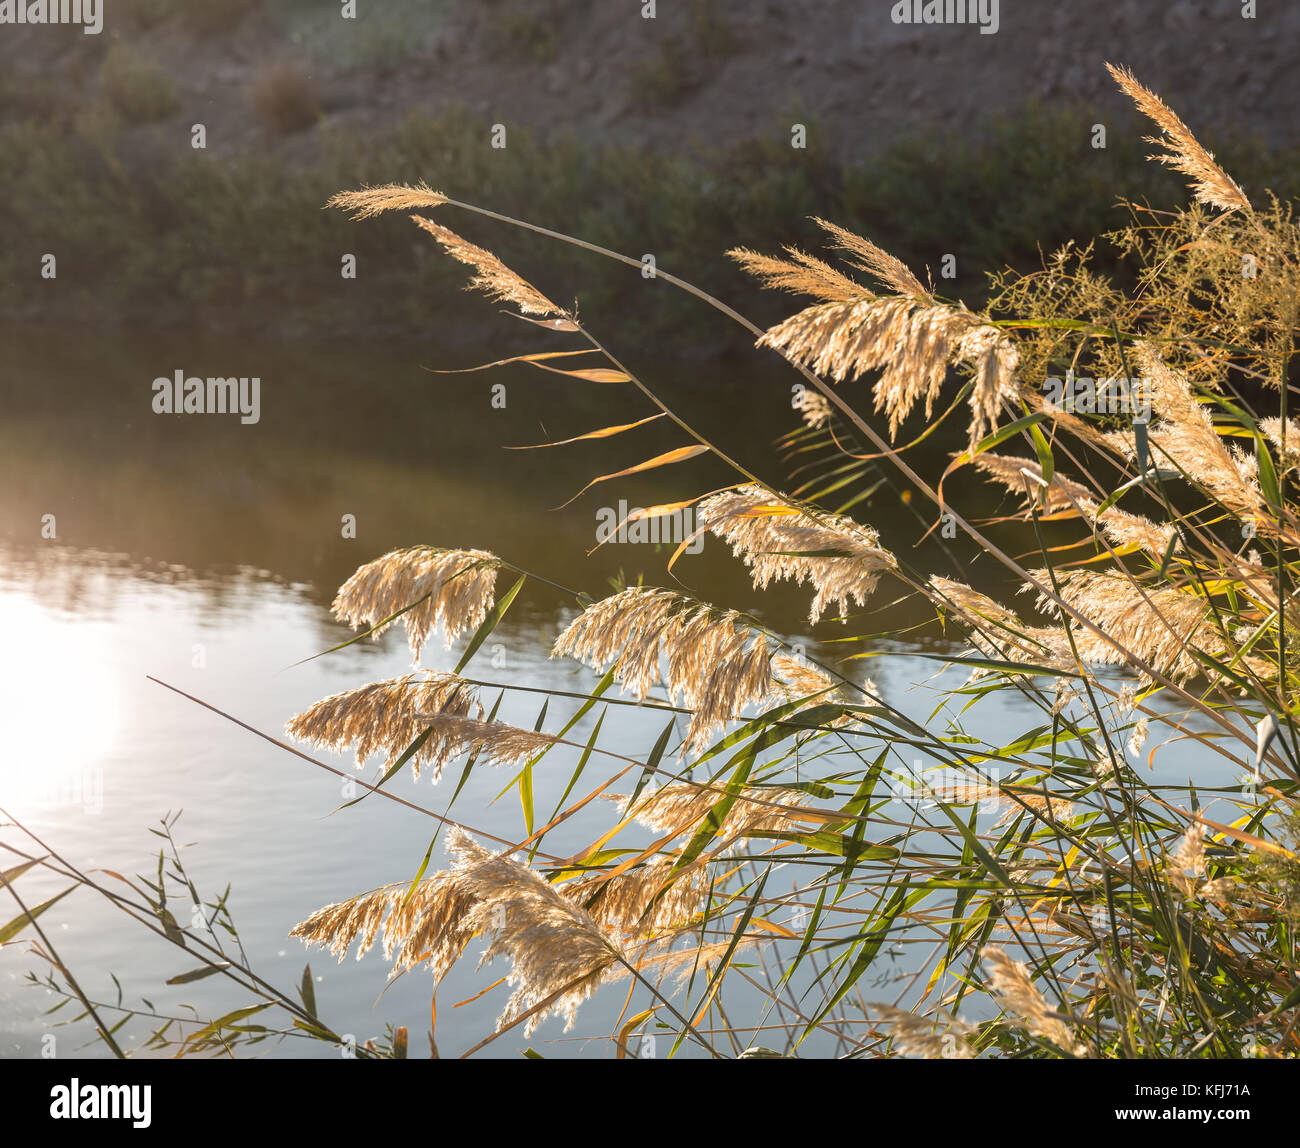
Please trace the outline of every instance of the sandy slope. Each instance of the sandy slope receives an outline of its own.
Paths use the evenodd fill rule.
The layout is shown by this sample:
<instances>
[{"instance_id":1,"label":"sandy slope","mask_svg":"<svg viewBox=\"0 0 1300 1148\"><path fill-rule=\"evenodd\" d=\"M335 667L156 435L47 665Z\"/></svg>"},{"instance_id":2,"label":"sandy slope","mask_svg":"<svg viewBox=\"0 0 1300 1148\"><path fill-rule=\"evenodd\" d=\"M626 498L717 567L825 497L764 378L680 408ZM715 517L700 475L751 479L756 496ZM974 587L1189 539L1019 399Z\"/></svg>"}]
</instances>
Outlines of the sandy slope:
<instances>
[{"instance_id":1,"label":"sandy slope","mask_svg":"<svg viewBox=\"0 0 1300 1148\"><path fill-rule=\"evenodd\" d=\"M640 17L641 0L392 0L363 8L362 19L344 22L329 1L267 0L231 28L201 34L177 14L179 0L109 0L105 33L94 38L66 28L0 28L0 120L24 114L49 123L78 115L101 100L101 62L113 44L168 71L179 89L179 107L165 122L182 131L202 120L216 144L263 149L309 149L311 131L287 140L270 136L250 107L249 95L260 73L284 58L304 64L327 112L322 123L377 126L407 111L463 103L492 122L546 134L568 129L592 139L669 146L689 138L716 145L756 136L788 137L792 122L815 122L832 151L859 154L918 125L940 123L971 131L987 116L1032 101L1074 98L1096 104L1099 121L1115 123L1126 108L1101 68L1105 59L1127 63L1196 127L1229 125L1293 142L1300 126L1293 58L1300 39L1300 3L1260 0L1258 19L1242 19L1240 0L1000 0L998 34L983 36L975 26L894 25L889 0L658 0L653 21ZM163 16L153 24L141 12Z\"/></svg>"}]
</instances>

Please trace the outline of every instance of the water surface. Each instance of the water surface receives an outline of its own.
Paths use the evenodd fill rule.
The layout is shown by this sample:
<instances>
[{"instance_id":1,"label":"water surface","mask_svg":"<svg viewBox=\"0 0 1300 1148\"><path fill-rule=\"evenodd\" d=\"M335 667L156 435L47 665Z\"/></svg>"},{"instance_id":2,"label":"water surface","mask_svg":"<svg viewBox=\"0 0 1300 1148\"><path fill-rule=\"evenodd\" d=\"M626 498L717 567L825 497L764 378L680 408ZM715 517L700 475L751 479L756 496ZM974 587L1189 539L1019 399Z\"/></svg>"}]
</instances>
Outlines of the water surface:
<instances>
[{"instance_id":1,"label":"water surface","mask_svg":"<svg viewBox=\"0 0 1300 1148\"><path fill-rule=\"evenodd\" d=\"M327 611L335 589L357 566L394 547L418 542L489 549L557 584L531 582L469 672L502 685L584 691L597 680L589 670L546 657L552 639L577 608L562 586L600 596L619 573L670 586L669 547L606 545L588 559L600 507L665 501L727 482L720 466L640 477L553 511L591 478L680 443L680 432L652 425L638 438L527 453L500 449L567 436L644 413L609 393L556 385L518 367L445 381L423 370L436 352L363 347L350 354L125 338L111 350L39 336L13 337L3 371L4 423L0 427L0 721L0 804L81 869L153 874L161 842L148 828L177 810L186 866L206 899L232 885L231 903L250 962L263 977L291 990L310 958L322 1017L337 1031L365 1040L391 1023L409 1026L413 1056L425 1054L431 979L420 970L388 987L381 953L340 963L289 938L289 929L319 906L416 873L437 822L376 796L336 813L348 794L338 779L148 679L164 681L277 738L288 718L327 694L410 671L411 657L401 630L304 662L350 635ZM42 917L50 939L96 1001L132 1001L148 996L165 1013L187 1003L212 1015L248 1002L214 978L168 989L161 983L195 964L81 889ZM843 655L834 625L809 633L805 590L753 591L736 560L712 542L673 569L690 591L746 610L827 659ZM87 1029L58 1028L42 1013L57 1001L23 982L37 962L16 945L0 956L0 1056L39 1056L53 1034L60 1055L72 1055ZM150 408L152 378L177 370L261 375L263 415L255 426L220 416L156 416ZM762 377L744 380L757 396L742 417L721 410L737 396L736 382L704 368L671 376L676 388L716 389L720 426L754 465L771 463L768 439L789 424L784 382L765 401ZM439 992L438 1038L444 1056L461 1052L491 1030L508 988L452 1009L507 971L476 973L465 959ZM552 1056L613 1055L608 1039L627 993L612 987L584 1006L574 1035L552 1020L527 1042L517 1029L484 1052L512 1056L527 1043ZM869 673L892 703L922 721L934 706L936 663L913 656L920 638L885 637ZM480 768L468 779L451 816L512 841L527 835L509 774ZM619 709L604 726L602 746L642 756L663 725L656 713ZM551 852L576 851L610 825L610 807L597 801L547 839ZM538 767L537 808L549 816L572 773L578 752L558 748ZM459 768L441 783L394 778L391 791L439 813L446 809ZM911 544L917 520L885 494L861 510ZM531 728L542 703L538 693L507 691L499 717ZM978 719L991 737L1033 720L998 702ZM65 887L55 874L31 872L20 887L34 904ZM897 606L862 629L906 631L917 615ZM271 1055L339 1055L328 1046L294 1039ZM419 664L449 670L459 655L432 641ZM886 954L880 969L881 994L911 966ZM129 1046L148 1036L138 1020L117 1034ZM604 780L603 765L585 774L579 794ZM577 702L555 702L548 721L570 713ZM506 407L493 406L493 384L506 384ZM1168 766L1178 781L1191 755ZM583 741L593 714L570 735ZM3 840L31 848L10 828Z\"/></svg>"}]
</instances>

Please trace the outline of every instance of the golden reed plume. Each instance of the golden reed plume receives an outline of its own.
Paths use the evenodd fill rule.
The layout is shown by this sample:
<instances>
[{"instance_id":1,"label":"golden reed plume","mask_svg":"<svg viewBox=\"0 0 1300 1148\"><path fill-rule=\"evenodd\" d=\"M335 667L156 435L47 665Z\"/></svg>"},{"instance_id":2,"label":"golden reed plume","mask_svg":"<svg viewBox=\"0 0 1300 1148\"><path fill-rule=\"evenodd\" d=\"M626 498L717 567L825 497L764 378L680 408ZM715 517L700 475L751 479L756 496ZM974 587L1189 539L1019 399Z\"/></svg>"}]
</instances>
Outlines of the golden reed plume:
<instances>
[{"instance_id":1,"label":"golden reed plume","mask_svg":"<svg viewBox=\"0 0 1300 1148\"><path fill-rule=\"evenodd\" d=\"M875 588L881 572L898 567L894 556L879 546L879 533L844 516L824 515L814 519L783 500L777 500L758 485L748 485L704 499L696 511L702 526L726 541L751 570L754 586L761 589L776 581L810 582L817 590L809 615L810 622L816 623L830 604L836 602L842 615L848 611L850 600L862 607Z\"/></svg>"},{"instance_id":2,"label":"golden reed plume","mask_svg":"<svg viewBox=\"0 0 1300 1148\"><path fill-rule=\"evenodd\" d=\"M1157 95L1139 83L1129 69L1106 63L1106 67L1117 84L1133 101L1140 111L1155 123L1164 134L1164 139L1148 138L1148 142L1164 147L1169 154L1151 157L1189 177L1196 201L1228 211L1250 209L1250 204L1244 192L1216 163L1212 154L1201 145L1182 121Z\"/></svg>"},{"instance_id":3,"label":"golden reed plume","mask_svg":"<svg viewBox=\"0 0 1300 1148\"><path fill-rule=\"evenodd\" d=\"M938 1027L935 1022L885 1003L872 1002L870 1008L893 1026L893 1049L901 1055L927 1059L974 1059L974 1048L963 1038L974 1030L974 1026L955 1017L948 1018L945 1027Z\"/></svg>"},{"instance_id":4,"label":"golden reed plume","mask_svg":"<svg viewBox=\"0 0 1300 1148\"><path fill-rule=\"evenodd\" d=\"M673 782L641 793L634 805L626 796L610 795L610 799L618 802L625 815L661 834L682 834L693 831L723 796L718 791L687 782ZM724 844L752 832L790 830L801 825L800 803L805 799L798 791L774 787L765 787L752 792L762 800L738 798L717 827L716 837Z\"/></svg>"},{"instance_id":5,"label":"golden reed plume","mask_svg":"<svg viewBox=\"0 0 1300 1148\"><path fill-rule=\"evenodd\" d=\"M671 697L694 711L683 748L704 749L713 733L738 715L747 705L767 699L772 693L771 655L764 637L748 629L741 613L722 610L671 591L641 587L625 590L588 607L567 627L554 644L552 656L570 656L599 669L615 664L615 679L640 700L661 680Z\"/></svg>"},{"instance_id":6,"label":"golden reed plume","mask_svg":"<svg viewBox=\"0 0 1300 1148\"><path fill-rule=\"evenodd\" d=\"M524 314L567 316L568 312L555 304L491 253L424 216L410 215L416 225L429 232L454 259L473 268L476 273L469 286L482 291L495 300L513 304ZM349 213L353 220L364 220L391 211L408 211L439 206L449 201L444 195L421 183L414 185L394 184L335 194L326 204L326 208L339 208Z\"/></svg>"},{"instance_id":7,"label":"golden reed plume","mask_svg":"<svg viewBox=\"0 0 1300 1148\"><path fill-rule=\"evenodd\" d=\"M697 863L674 874L677 857L661 855L610 880L604 872L596 871L578 876L559 887L563 893L586 910L604 929L626 938L628 942L658 938L688 927L702 910L710 885L705 867Z\"/></svg>"},{"instance_id":8,"label":"golden reed plume","mask_svg":"<svg viewBox=\"0 0 1300 1148\"><path fill-rule=\"evenodd\" d=\"M372 627L376 638L398 619L392 617L400 611L414 659L418 659L420 650L430 634L441 622L447 647L463 632L477 629L493 605L496 575L501 561L488 552L476 550L450 550L426 546L418 546L392 551L358 569L340 588L331 607L335 617L355 628Z\"/></svg>"},{"instance_id":9,"label":"golden reed plume","mask_svg":"<svg viewBox=\"0 0 1300 1148\"><path fill-rule=\"evenodd\" d=\"M524 729L497 721L482 721L468 716L443 713L430 716L421 713L417 717L430 717L427 727L433 739L447 747L449 757L472 755L488 763L513 765L558 742L556 736Z\"/></svg>"},{"instance_id":10,"label":"golden reed plume","mask_svg":"<svg viewBox=\"0 0 1300 1148\"><path fill-rule=\"evenodd\" d=\"M1160 524L1113 506L1101 510L1101 505L1086 487L1055 472L1048 483L1043 482L1041 466L1037 461L985 452L974 459L974 465L997 482L1024 499L1026 515L1032 504L1037 503L1044 514L1050 515L1076 512L1094 526L1099 526L1111 544L1118 547L1136 546L1162 559L1178 530L1171 524Z\"/></svg>"},{"instance_id":11,"label":"golden reed plume","mask_svg":"<svg viewBox=\"0 0 1300 1148\"><path fill-rule=\"evenodd\" d=\"M838 248L855 257L852 264L879 279L893 294L879 296L816 258L789 247L786 260L763 256L744 248L727 253L769 287L805 294L822 300L766 331L757 344L775 349L792 361L838 382L856 378L867 371L881 371L874 387L874 409L887 413L891 438L917 403L923 401L928 419L952 362L966 362L973 368L969 438L975 443L993 426L1002 401L1014 397L1019 352L1008 336L964 309L937 303L904 264L869 241L838 226L817 220L836 239Z\"/></svg>"},{"instance_id":12,"label":"golden reed plume","mask_svg":"<svg viewBox=\"0 0 1300 1148\"><path fill-rule=\"evenodd\" d=\"M370 946L384 917L384 951L394 959L394 973L426 961L435 977L441 979L476 934L488 938L479 966L505 955L512 967L507 979L513 990L498 1023L504 1026L549 999L551 1003L528 1017L524 1033L528 1035L549 1015L564 1016L567 1032L573 1026L576 1010L620 959L619 949L589 914L522 863L484 849L461 829L451 829L447 846L455 858L453 868L426 878L406 901L407 885L392 885L322 909L290 932L309 943L326 945L341 958L353 942L360 939L359 956Z\"/></svg>"},{"instance_id":13,"label":"golden reed plume","mask_svg":"<svg viewBox=\"0 0 1300 1148\"><path fill-rule=\"evenodd\" d=\"M285 726L290 735L313 746L337 752L353 751L359 769L370 755L384 753L386 766L392 766L421 735L428 735L409 760L416 779L424 768L431 766L435 783L440 777L444 765L458 754L461 740L431 726L427 716L433 713L466 719L483 717L483 710L474 687L455 675L425 671L344 691L326 698L291 719Z\"/></svg>"},{"instance_id":14,"label":"golden reed plume","mask_svg":"<svg viewBox=\"0 0 1300 1148\"><path fill-rule=\"evenodd\" d=\"M513 304L524 314L564 316L568 314L488 251L469 242L445 227L423 216L413 215L412 220L420 227L431 234L451 257L473 268L476 273L467 287L482 291L494 300Z\"/></svg>"},{"instance_id":15,"label":"golden reed plume","mask_svg":"<svg viewBox=\"0 0 1300 1148\"><path fill-rule=\"evenodd\" d=\"M362 220L374 217L388 211L409 211L414 209L437 207L447 202L447 197L422 182L414 185L393 184L337 193L325 205L326 209L337 208L348 212L352 220Z\"/></svg>"}]
</instances>

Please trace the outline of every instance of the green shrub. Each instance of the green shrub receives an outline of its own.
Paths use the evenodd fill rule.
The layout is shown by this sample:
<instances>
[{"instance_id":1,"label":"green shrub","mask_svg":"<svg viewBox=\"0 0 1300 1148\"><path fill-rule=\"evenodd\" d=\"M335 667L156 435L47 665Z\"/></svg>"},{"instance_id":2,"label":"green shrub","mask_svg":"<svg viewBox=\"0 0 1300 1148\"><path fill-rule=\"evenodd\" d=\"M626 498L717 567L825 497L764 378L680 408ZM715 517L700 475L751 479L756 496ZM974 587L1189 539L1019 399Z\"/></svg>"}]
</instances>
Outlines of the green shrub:
<instances>
[{"instance_id":1,"label":"green shrub","mask_svg":"<svg viewBox=\"0 0 1300 1148\"><path fill-rule=\"evenodd\" d=\"M280 61L262 70L255 79L250 94L250 102L260 122L273 133L288 135L308 129L320 119L322 112L320 98L309 73L302 65L289 61Z\"/></svg>"},{"instance_id":2,"label":"green shrub","mask_svg":"<svg viewBox=\"0 0 1300 1148\"><path fill-rule=\"evenodd\" d=\"M165 119L178 109L178 98L175 84L169 75L157 66L147 61L119 42L111 47L102 67L102 80L105 94L113 106L130 122L139 124Z\"/></svg>"}]
</instances>

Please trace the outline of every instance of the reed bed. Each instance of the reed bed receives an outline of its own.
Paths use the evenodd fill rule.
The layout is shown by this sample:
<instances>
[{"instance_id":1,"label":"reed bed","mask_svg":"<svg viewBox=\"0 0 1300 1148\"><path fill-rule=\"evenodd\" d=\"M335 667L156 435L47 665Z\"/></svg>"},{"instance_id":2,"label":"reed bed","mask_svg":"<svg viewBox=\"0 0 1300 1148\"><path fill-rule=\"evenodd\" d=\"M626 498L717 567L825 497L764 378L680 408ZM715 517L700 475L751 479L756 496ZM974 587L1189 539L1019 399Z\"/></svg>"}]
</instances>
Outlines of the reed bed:
<instances>
[{"instance_id":1,"label":"reed bed","mask_svg":"<svg viewBox=\"0 0 1300 1148\"><path fill-rule=\"evenodd\" d=\"M635 586L596 601L573 590L578 615L556 635L550 655L589 666L595 682L580 698L552 697L531 731L486 715L467 667L518 593L547 573L523 571L507 596L495 584L509 556L423 546L377 557L340 589L335 615L367 635L404 620L415 658L433 630L469 638L455 673L418 673L333 696L288 721L289 734L310 745L384 756L384 780L406 764L515 770L526 822L518 841L494 841L450 823L448 870L414 866L381 890L350 890L306 918L294 934L339 956L382 940L395 974L426 966L436 982L474 947L510 964L498 1027L462 1055L555 1015L572 1029L591 994L629 991L610 1054L633 1056L641 1033L718 1058L809 1055L1098 1059L1292 1057L1300 1047L1296 933L1300 903L1297 789L1297 502L1289 479L1300 463L1300 428L1288 416L1300 282L1300 233L1287 203L1245 194L1177 115L1123 68L1113 78L1158 128L1159 160L1188 178L1192 203L1171 213L1127 203L1125 226L1104 238L1130 265L1123 282L1098 271L1091 248L1067 245L1030 274L999 273L981 313L941 296L874 242L818 220L841 267L804 251L730 253L767 285L811 301L766 331L664 270L657 277L710 303L798 373L797 426L782 440L799 484L747 472L615 357L578 316L443 223L458 211L493 214L421 186L363 188L330 201L359 219L422 208L417 225L472 272L471 287L538 323L540 340L561 340L572 376L622 384L628 417L668 414L683 445L646 461L630 449L628 474L711 456L734 470L731 487L680 497L763 589L784 580L807 588L810 625L833 624L843 657L813 663L750 615L665 588ZM920 599L955 641L929 723L910 719L856 667L879 651L861 613L886 596ZM948 529L1000 570L996 587L912 565L912 543L854 517L881 474L910 491L930 530ZM669 709L673 720L639 755L569 737L580 719L616 711L617 693ZM560 809L540 826L532 806L533 767L567 753L579 757ZM1096 402L1096 389L1053 402L1048 379L1142 381L1150 407ZM608 829L579 852L547 853L547 839L574 811L607 810ZM1004 515L977 523L953 487L976 475L1004 494ZM1154 767L1192 744L1210 777L1180 785L1157 779ZM939 433L959 444L942 475L918 472L916 444ZM979 714L1028 714L1026 728L982 736ZM200 1043L239 1044L239 1024L226 1017ZM614 772L565 806L596 760ZM653 834L651 844L619 847L636 826ZM636 267L638 260L545 232ZM624 420L601 435L631 435L640 423ZM902 952L908 975L888 975Z\"/></svg>"}]
</instances>

